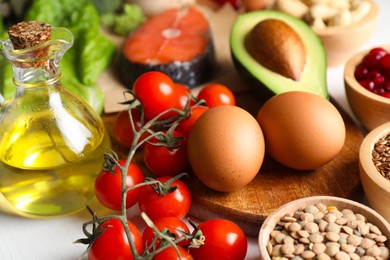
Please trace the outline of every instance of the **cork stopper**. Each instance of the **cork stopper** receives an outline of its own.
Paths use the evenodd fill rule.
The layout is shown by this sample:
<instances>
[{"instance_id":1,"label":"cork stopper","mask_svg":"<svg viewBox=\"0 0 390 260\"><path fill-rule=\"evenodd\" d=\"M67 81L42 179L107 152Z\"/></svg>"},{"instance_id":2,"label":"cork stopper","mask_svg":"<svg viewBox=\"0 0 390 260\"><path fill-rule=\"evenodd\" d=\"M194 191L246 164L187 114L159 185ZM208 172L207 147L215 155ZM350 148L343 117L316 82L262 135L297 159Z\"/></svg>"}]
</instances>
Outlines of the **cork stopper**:
<instances>
[{"instance_id":1,"label":"cork stopper","mask_svg":"<svg viewBox=\"0 0 390 260\"><path fill-rule=\"evenodd\" d=\"M25 21L12 25L8 30L8 34L11 41L15 50L25 49L28 48L33 47L47 41L51 39L51 26L47 23L36 21Z\"/></svg>"}]
</instances>

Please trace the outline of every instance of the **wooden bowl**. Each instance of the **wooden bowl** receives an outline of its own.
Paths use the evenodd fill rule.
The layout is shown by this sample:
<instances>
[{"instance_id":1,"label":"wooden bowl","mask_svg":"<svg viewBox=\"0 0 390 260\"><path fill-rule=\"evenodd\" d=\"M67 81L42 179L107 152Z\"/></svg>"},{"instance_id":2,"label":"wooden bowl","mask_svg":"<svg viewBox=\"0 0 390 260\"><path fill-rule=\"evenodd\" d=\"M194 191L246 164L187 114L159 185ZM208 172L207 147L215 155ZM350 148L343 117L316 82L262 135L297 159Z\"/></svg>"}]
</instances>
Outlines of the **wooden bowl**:
<instances>
[{"instance_id":1,"label":"wooden bowl","mask_svg":"<svg viewBox=\"0 0 390 260\"><path fill-rule=\"evenodd\" d=\"M322 41L327 54L327 63L329 67L336 66L344 63L361 47L367 42L373 33L376 27L378 19L379 10L378 6L374 0L368 0L372 3L370 13L364 18L358 22L347 26L328 27L325 29L315 29L315 31Z\"/></svg>"},{"instance_id":2,"label":"wooden bowl","mask_svg":"<svg viewBox=\"0 0 390 260\"><path fill-rule=\"evenodd\" d=\"M271 259L267 251L266 246L269 241L270 234L274 229L279 220L287 213L292 213L302 207L309 205L314 205L317 203L322 203L328 206L336 206L339 210L346 209L351 209L355 214L359 213L365 216L367 220L377 226L388 239L390 237L390 225L382 216L372 209L360 203L350 200L342 198L330 196L313 196L296 200L286 204L282 206L273 213L267 217L262 226L259 233L258 240L261 258L265 260L270 260ZM386 242L386 246L390 249L390 241L389 239Z\"/></svg>"},{"instance_id":3,"label":"wooden bowl","mask_svg":"<svg viewBox=\"0 0 390 260\"><path fill-rule=\"evenodd\" d=\"M381 175L375 166L372 160L372 152L376 143L382 138L389 134L390 134L390 122L387 122L368 133L362 142L359 151L359 168L360 176L363 188L367 199L371 207L374 209L390 222L390 181Z\"/></svg>"},{"instance_id":4,"label":"wooden bowl","mask_svg":"<svg viewBox=\"0 0 390 260\"><path fill-rule=\"evenodd\" d=\"M344 82L346 94L349 104L353 112L362 125L366 130L370 131L376 127L390 121L390 99L371 92L358 83L354 76L354 72L355 68L369 51L368 50L355 54L346 64L344 70ZM389 50L390 46L383 46L385 48Z\"/></svg>"}]
</instances>

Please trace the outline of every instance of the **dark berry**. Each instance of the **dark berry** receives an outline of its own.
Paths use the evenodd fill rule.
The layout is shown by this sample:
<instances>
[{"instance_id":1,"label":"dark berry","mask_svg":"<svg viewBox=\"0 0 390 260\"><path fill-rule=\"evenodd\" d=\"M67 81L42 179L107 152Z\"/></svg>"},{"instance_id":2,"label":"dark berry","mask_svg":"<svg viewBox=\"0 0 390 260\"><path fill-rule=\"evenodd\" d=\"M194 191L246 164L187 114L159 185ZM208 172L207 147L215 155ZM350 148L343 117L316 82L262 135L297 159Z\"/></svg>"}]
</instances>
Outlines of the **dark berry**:
<instances>
[{"instance_id":1,"label":"dark berry","mask_svg":"<svg viewBox=\"0 0 390 260\"><path fill-rule=\"evenodd\" d=\"M369 54L377 54L381 56L385 56L383 55L387 54L387 52L384 48L380 47L376 47L378 48L374 48L369 51Z\"/></svg>"},{"instance_id":2,"label":"dark berry","mask_svg":"<svg viewBox=\"0 0 390 260\"><path fill-rule=\"evenodd\" d=\"M374 91L375 87L375 85L373 81L371 80L362 80L364 81L359 81L360 86L361 85L368 90L372 92Z\"/></svg>"},{"instance_id":3,"label":"dark berry","mask_svg":"<svg viewBox=\"0 0 390 260\"><path fill-rule=\"evenodd\" d=\"M355 78L359 81L366 79L367 79L368 71L368 69L364 66L360 64L360 65L357 66L354 73Z\"/></svg>"},{"instance_id":4,"label":"dark berry","mask_svg":"<svg viewBox=\"0 0 390 260\"><path fill-rule=\"evenodd\" d=\"M381 62L381 66L385 69L390 69L390 53L388 53L382 57Z\"/></svg>"},{"instance_id":5,"label":"dark berry","mask_svg":"<svg viewBox=\"0 0 390 260\"><path fill-rule=\"evenodd\" d=\"M390 91L386 91L388 92L384 92L382 95L383 97L390 98Z\"/></svg>"},{"instance_id":6,"label":"dark berry","mask_svg":"<svg viewBox=\"0 0 390 260\"><path fill-rule=\"evenodd\" d=\"M359 83L361 85L368 90L379 95L386 96L390 96L390 53L383 48L379 47L370 50L363 58L360 64L356 66L354 73L355 78Z\"/></svg>"},{"instance_id":7,"label":"dark berry","mask_svg":"<svg viewBox=\"0 0 390 260\"><path fill-rule=\"evenodd\" d=\"M375 80L375 78L382 76L381 72L378 70L371 70L370 72L369 70L367 77L368 79Z\"/></svg>"},{"instance_id":8,"label":"dark berry","mask_svg":"<svg viewBox=\"0 0 390 260\"><path fill-rule=\"evenodd\" d=\"M386 92L390 92L390 80L386 80L384 84L384 89Z\"/></svg>"},{"instance_id":9,"label":"dark berry","mask_svg":"<svg viewBox=\"0 0 390 260\"><path fill-rule=\"evenodd\" d=\"M382 87L385 81L385 77L381 75L378 76L373 79L374 81L375 87Z\"/></svg>"},{"instance_id":10,"label":"dark berry","mask_svg":"<svg viewBox=\"0 0 390 260\"><path fill-rule=\"evenodd\" d=\"M380 60L383 56L379 54L375 53L370 54L370 53L364 57L362 61L362 65L363 65L366 67L370 70L376 69L380 67L380 63L379 62Z\"/></svg>"},{"instance_id":11,"label":"dark berry","mask_svg":"<svg viewBox=\"0 0 390 260\"><path fill-rule=\"evenodd\" d=\"M374 88L374 90L372 92L376 94L381 95L386 92L384 90L383 88Z\"/></svg>"}]
</instances>

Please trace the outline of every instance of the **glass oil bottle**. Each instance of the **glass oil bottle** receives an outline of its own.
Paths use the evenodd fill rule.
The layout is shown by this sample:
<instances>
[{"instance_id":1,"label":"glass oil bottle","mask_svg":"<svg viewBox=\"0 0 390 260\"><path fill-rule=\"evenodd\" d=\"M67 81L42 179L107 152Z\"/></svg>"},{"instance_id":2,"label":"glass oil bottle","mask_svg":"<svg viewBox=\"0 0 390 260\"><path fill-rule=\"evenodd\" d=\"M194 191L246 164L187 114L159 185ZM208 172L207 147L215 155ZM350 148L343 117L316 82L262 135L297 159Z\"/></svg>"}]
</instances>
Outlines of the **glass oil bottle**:
<instances>
[{"instance_id":1,"label":"glass oil bottle","mask_svg":"<svg viewBox=\"0 0 390 260\"><path fill-rule=\"evenodd\" d=\"M73 45L73 34L65 28L57 28L41 22L32 21L19 23L10 27L8 31L10 39L0 42L1 53L11 64L13 69L16 92L13 98L2 103L0 111L0 209L28 217L51 217L67 215L83 209L94 197L94 184L95 178L101 169L104 158L104 153L110 149L110 140L100 116L85 102L69 92L61 86L59 65L64 54Z\"/></svg>"}]
</instances>

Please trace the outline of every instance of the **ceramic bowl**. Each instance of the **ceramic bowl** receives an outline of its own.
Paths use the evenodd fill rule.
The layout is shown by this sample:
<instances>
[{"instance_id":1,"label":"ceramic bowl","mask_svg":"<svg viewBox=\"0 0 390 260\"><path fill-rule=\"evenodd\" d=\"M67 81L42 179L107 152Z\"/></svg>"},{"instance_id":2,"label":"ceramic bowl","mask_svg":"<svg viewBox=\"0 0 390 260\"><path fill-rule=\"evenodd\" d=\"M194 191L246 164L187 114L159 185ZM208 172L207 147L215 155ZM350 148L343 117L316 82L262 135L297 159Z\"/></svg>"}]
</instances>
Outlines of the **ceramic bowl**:
<instances>
[{"instance_id":1,"label":"ceramic bowl","mask_svg":"<svg viewBox=\"0 0 390 260\"><path fill-rule=\"evenodd\" d=\"M324 29L315 29L315 31L322 41L326 51L328 67L331 67L343 64L360 48L368 41L375 30L377 24L379 11L378 6L374 0L368 0L372 3L372 7L368 15L361 20L348 26L328 27Z\"/></svg>"},{"instance_id":2,"label":"ceramic bowl","mask_svg":"<svg viewBox=\"0 0 390 260\"><path fill-rule=\"evenodd\" d=\"M366 89L358 83L354 76L354 72L355 68L369 51L369 49L356 54L351 58L347 62L344 69L344 82L347 99L352 110L356 117L367 131L370 131L376 127L390 121L390 99L376 94ZM386 49L390 49L390 46L381 46Z\"/></svg>"},{"instance_id":3,"label":"ceramic bowl","mask_svg":"<svg viewBox=\"0 0 390 260\"><path fill-rule=\"evenodd\" d=\"M276 225L283 216L287 213L292 213L299 209L308 205L314 205L318 203L322 203L328 206L333 206L337 207L340 211L343 209L351 209L355 214L359 213L366 217L368 221L372 223L378 227L388 239L390 236L390 225L382 216L372 209L365 205L351 200L332 196L313 196L295 200L282 206L274 212L268 216L261 226L260 231L258 238L259 247L261 256L261 259L267 260L271 259L266 248L269 241L270 234L274 229ZM389 239L385 242L387 247L390 248L390 241Z\"/></svg>"},{"instance_id":4,"label":"ceramic bowl","mask_svg":"<svg viewBox=\"0 0 390 260\"><path fill-rule=\"evenodd\" d=\"M366 135L361 144L359 152L359 168L360 176L362 184L365 194L370 206L374 209L390 222L390 180L382 176L376 167L372 159L372 153L376 143L381 139L385 137L390 134L390 122L389 122L377 127Z\"/></svg>"}]
</instances>

